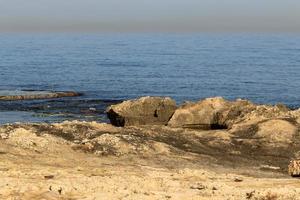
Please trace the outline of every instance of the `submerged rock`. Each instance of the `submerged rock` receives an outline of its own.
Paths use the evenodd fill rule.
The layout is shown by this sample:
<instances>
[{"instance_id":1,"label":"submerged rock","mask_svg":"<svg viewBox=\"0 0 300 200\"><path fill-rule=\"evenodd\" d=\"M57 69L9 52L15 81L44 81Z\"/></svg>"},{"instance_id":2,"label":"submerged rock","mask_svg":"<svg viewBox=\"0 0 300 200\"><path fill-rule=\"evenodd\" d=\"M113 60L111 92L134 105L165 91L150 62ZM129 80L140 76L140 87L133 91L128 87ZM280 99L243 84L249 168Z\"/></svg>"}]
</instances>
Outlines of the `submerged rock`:
<instances>
[{"instance_id":1,"label":"submerged rock","mask_svg":"<svg viewBox=\"0 0 300 200\"><path fill-rule=\"evenodd\" d=\"M65 97L71 97L80 96L81 94L76 92L70 91L59 92L47 91L1 91L0 94L0 100L6 101L25 100L44 99L58 98Z\"/></svg>"},{"instance_id":2,"label":"submerged rock","mask_svg":"<svg viewBox=\"0 0 300 200\"><path fill-rule=\"evenodd\" d=\"M176 102L169 97L163 98L165 97L142 97L142 98L134 100L125 101L119 104L111 106L107 108L107 115L113 125L118 126L123 126L146 125L166 125L176 109Z\"/></svg>"}]
</instances>

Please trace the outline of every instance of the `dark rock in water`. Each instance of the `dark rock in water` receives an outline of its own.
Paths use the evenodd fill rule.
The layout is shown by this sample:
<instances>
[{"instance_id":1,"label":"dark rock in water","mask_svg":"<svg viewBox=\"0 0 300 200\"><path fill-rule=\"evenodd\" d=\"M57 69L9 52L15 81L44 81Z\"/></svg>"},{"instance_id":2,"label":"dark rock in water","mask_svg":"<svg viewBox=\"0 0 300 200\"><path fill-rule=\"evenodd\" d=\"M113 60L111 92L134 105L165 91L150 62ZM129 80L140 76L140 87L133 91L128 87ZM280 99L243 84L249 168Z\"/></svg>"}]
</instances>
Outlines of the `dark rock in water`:
<instances>
[{"instance_id":1,"label":"dark rock in water","mask_svg":"<svg viewBox=\"0 0 300 200\"><path fill-rule=\"evenodd\" d=\"M7 101L25 100L44 99L48 99L66 97L71 97L80 96L81 94L76 92L70 91L59 92L47 91L0 91L0 100Z\"/></svg>"},{"instance_id":2,"label":"dark rock in water","mask_svg":"<svg viewBox=\"0 0 300 200\"><path fill-rule=\"evenodd\" d=\"M156 97L142 97L142 98L135 100L123 101L125 102L115 105L113 105L107 108L107 115L113 125L118 126L123 126L146 125L166 125L176 109L176 102L170 98Z\"/></svg>"}]
</instances>

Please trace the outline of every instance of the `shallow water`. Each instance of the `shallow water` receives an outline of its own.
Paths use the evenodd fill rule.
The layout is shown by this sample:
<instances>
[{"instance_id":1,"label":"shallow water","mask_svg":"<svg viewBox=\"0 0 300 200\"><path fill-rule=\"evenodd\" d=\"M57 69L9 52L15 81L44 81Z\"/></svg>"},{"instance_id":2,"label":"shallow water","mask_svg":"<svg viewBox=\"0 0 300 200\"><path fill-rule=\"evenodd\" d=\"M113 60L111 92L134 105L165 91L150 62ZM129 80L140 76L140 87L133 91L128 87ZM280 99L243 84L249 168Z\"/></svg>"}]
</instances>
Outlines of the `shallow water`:
<instances>
[{"instance_id":1,"label":"shallow water","mask_svg":"<svg viewBox=\"0 0 300 200\"><path fill-rule=\"evenodd\" d=\"M265 103L269 104L284 103L292 107L300 107L300 35L291 34L131 34L1 34L0 39L0 90L12 91L17 90L51 90L62 91L71 90L84 93L81 97L52 100L17 102L0 102L0 123L19 121L60 121L66 119L85 119L89 120L102 119L104 110L107 105L123 100L147 95L164 96L171 96L179 102L186 100L196 100L207 97L216 96L223 96L228 99L246 98L258 103ZM18 116L18 111L27 111L29 115L24 117L24 112ZM6 120L7 112L12 112L10 120Z\"/></svg>"}]
</instances>

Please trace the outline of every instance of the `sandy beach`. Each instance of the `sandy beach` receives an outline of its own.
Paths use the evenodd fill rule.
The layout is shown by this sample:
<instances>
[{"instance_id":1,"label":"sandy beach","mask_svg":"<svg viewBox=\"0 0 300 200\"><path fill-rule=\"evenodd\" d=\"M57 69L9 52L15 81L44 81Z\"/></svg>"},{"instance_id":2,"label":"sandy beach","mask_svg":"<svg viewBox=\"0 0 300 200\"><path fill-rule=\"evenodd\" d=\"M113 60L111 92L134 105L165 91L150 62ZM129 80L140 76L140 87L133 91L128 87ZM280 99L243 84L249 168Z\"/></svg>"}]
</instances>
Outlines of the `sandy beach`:
<instances>
[{"instance_id":1,"label":"sandy beach","mask_svg":"<svg viewBox=\"0 0 300 200\"><path fill-rule=\"evenodd\" d=\"M287 171L290 160L296 158L300 149L298 144L299 136L298 124L295 124L296 130L292 130L294 125L290 125L278 119L283 115L294 116L296 122L299 111L288 111L276 106L255 105L255 109L245 115L243 120L239 119L239 126L244 128L245 121L255 123L272 120L271 126L267 123L260 127L256 133L242 135L241 131L236 132L236 128L208 130L174 127L162 125L141 125L118 127L106 123L72 121L68 122L49 124L45 123L33 124L16 124L4 125L0 127L0 168L1 180L0 195L1 199L127 199L222 199L253 199L257 200L300 199L299 179L291 177ZM288 134L283 137L275 136L282 128ZM269 113L263 117L258 111L265 107L264 114ZM213 105L221 99L216 99L209 100ZM290 136L289 131L296 131ZM259 130L264 130L264 136Z\"/></svg>"}]
</instances>

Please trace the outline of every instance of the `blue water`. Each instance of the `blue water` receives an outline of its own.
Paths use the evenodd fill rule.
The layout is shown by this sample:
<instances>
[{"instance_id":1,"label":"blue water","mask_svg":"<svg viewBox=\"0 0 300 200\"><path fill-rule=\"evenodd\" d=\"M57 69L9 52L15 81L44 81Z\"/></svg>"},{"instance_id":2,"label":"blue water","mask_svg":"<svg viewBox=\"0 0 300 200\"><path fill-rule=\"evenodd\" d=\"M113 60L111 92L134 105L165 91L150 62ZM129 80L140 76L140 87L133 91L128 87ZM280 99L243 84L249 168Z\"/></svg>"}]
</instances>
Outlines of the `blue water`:
<instances>
[{"instance_id":1,"label":"blue water","mask_svg":"<svg viewBox=\"0 0 300 200\"><path fill-rule=\"evenodd\" d=\"M84 101L87 105L79 104L88 109L90 100L94 102L93 107L97 106L96 101L106 100L108 105L110 100L123 100L147 95L162 96L171 96L179 102L186 100L196 100L207 97L216 96L222 96L228 99L246 98L258 103L265 103L270 104L283 103L293 107L300 107L300 34L143 34L1 34L0 39L0 90L72 90L84 93L82 97L62 100L65 104ZM21 110L30 112L35 111L31 108L37 104L41 107L49 103L48 101L19 103L17 107L14 103L0 103L0 108L3 112ZM18 121L16 113L12 119L4 122ZM44 121L41 116L35 121ZM57 103L53 99L51 104ZM24 112L21 117L24 119Z\"/></svg>"}]
</instances>

